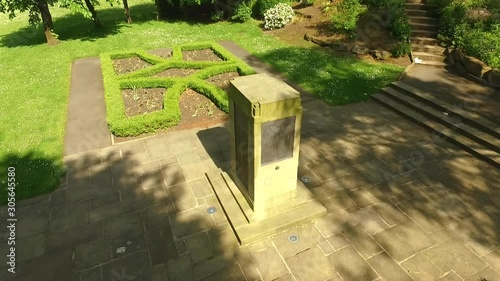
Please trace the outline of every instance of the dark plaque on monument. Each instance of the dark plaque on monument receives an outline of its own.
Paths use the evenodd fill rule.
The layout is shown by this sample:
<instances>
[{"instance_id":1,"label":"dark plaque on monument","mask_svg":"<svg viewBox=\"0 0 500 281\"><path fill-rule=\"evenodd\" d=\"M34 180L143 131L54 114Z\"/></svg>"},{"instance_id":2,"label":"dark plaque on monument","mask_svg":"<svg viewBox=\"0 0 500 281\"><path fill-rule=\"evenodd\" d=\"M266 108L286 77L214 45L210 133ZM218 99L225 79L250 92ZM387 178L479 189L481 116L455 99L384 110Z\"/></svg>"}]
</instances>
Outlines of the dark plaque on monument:
<instances>
[{"instance_id":1,"label":"dark plaque on monument","mask_svg":"<svg viewBox=\"0 0 500 281\"><path fill-rule=\"evenodd\" d=\"M261 165L264 165L293 157L295 127L295 116L291 116L283 119L275 120L262 123L261 140Z\"/></svg>"}]
</instances>

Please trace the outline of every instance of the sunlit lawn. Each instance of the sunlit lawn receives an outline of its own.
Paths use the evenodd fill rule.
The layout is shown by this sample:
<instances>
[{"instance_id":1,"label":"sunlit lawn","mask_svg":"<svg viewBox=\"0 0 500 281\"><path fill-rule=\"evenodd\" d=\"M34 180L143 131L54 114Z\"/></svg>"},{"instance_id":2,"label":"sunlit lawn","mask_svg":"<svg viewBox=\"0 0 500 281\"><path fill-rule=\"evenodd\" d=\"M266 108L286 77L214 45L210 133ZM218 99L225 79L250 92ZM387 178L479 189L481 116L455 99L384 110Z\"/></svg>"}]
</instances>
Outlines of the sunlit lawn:
<instances>
[{"instance_id":1,"label":"sunlit lawn","mask_svg":"<svg viewBox=\"0 0 500 281\"><path fill-rule=\"evenodd\" d=\"M76 58L96 56L103 52L133 49L151 49L168 47L180 43L213 40L231 40L287 75L293 81L333 104L343 104L365 100L379 88L395 79L403 69L396 66L371 64L352 58L344 58L325 53L312 46L308 48L289 45L261 31L257 22L239 24L224 22L210 24L178 22L160 22L155 20L154 7L150 1L140 3L134 1L131 10L134 23L130 25L122 24L123 13L120 8L100 7L100 19L106 28L96 31L91 21L58 8L52 7L55 30L62 42L56 47L45 46L43 33L38 29L27 26L27 15L22 15L12 21L0 14L0 143L0 175L1 181L0 202L5 202L7 167L15 165L17 173L17 199L25 198L50 191L57 187L59 179L63 172L62 163L66 110L69 88L71 63Z\"/></svg>"}]
</instances>

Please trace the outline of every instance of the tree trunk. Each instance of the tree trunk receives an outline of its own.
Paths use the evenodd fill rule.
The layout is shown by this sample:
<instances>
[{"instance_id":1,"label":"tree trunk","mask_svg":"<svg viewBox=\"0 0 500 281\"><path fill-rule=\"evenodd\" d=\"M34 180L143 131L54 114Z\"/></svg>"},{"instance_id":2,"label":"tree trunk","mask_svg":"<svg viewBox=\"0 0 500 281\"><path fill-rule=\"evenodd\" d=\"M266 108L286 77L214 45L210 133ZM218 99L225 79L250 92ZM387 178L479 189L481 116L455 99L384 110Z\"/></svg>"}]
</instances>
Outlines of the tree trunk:
<instances>
[{"instance_id":1,"label":"tree trunk","mask_svg":"<svg viewBox=\"0 0 500 281\"><path fill-rule=\"evenodd\" d=\"M53 24L52 17L50 13L48 5L46 1L47 0L37 0L37 6L40 12L43 24L45 36L46 36L47 44L50 45L56 45L60 42L59 41L52 33L53 29Z\"/></svg>"},{"instance_id":2,"label":"tree trunk","mask_svg":"<svg viewBox=\"0 0 500 281\"><path fill-rule=\"evenodd\" d=\"M85 0L85 3L87 7L91 14L92 20L97 28L102 26L97 16L97 12L95 10L94 6L90 0Z\"/></svg>"},{"instance_id":3,"label":"tree trunk","mask_svg":"<svg viewBox=\"0 0 500 281\"><path fill-rule=\"evenodd\" d=\"M123 1L124 11L126 18L126 22L130 24L131 22L132 24L132 18L131 20L130 12L128 4L128 0L121 0Z\"/></svg>"}]
</instances>

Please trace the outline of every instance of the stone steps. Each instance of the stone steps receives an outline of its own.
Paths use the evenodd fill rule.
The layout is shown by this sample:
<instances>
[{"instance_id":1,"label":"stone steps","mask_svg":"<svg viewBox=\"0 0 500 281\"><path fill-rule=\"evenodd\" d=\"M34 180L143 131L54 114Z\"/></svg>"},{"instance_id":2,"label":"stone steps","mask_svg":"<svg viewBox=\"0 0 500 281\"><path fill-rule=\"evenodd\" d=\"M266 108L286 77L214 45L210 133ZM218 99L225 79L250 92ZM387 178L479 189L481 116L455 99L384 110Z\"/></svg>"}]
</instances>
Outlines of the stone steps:
<instances>
[{"instance_id":1,"label":"stone steps","mask_svg":"<svg viewBox=\"0 0 500 281\"><path fill-rule=\"evenodd\" d=\"M441 54L436 54L425 52L413 52L413 57L418 57L418 58L423 60L424 61L433 61L444 62L445 58L445 56Z\"/></svg>"},{"instance_id":2,"label":"stone steps","mask_svg":"<svg viewBox=\"0 0 500 281\"><path fill-rule=\"evenodd\" d=\"M449 65L445 62L437 61L422 61L417 64L432 66L439 67L445 67Z\"/></svg>"},{"instance_id":3,"label":"stone steps","mask_svg":"<svg viewBox=\"0 0 500 281\"><path fill-rule=\"evenodd\" d=\"M375 101L395 111L417 123L430 131L435 132L482 160L487 162L495 167L500 168L500 129L497 125L482 119L469 112L459 109L453 107L449 104L436 98L430 94L412 87L402 82L396 82L383 89L378 94L371 96Z\"/></svg>"},{"instance_id":4,"label":"stone steps","mask_svg":"<svg viewBox=\"0 0 500 281\"><path fill-rule=\"evenodd\" d=\"M436 24L420 23L412 23L410 20L410 24L413 30L419 30L426 31L437 32L439 28L440 27Z\"/></svg>"},{"instance_id":5,"label":"stone steps","mask_svg":"<svg viewBox=\"0 0 500 281\"><path fill-rule=\"evenodd\" d=\"M422 3L406 3L405 6L406 9L411 10L422 10L427 11L427 7Z\"/></svg>"},{"instance_id":6,"label":"stone steps","mask_svg":"<svg viewBox=\"0 0 500 281\"><path fill-rule=\"evenodd\" d=\"M431 12L426 10L412 9L406 9L406 12L408 16L423 17L431 17L433 16Z\"/></svg>"},{"instance_id":7,"label":"stone steps","mask_svg":"<svg viewBox=\"0 0 500 281\"><path fill-rule=\"evenodd\" d=\"M409 23L412 29L410 38L413 61L420 64L435 66L448 66L445 61L446 57L444 55L444 48L438 46L438 41L437 39L439 27L439 20L433 16L432 12L428 11L426 6L423 2L415 0L416 1L407 1L404 8L408 18Z\"/></svg>"},{"instance_id":8,"label":"stone steps","mask_svg":"<svg viewBox=\"0 0 500 281\"><path fill-rule=\"evenodd\" d=\"M412 44L420 45L424 45L437 46L439 42L438 41L437 39L433 38L426 37L422 37L414 36L415 37L410 37L410 40Z\"/></svg>"},{"instance_id":9,"label":"stone steps","mask_svg":"<svg viewBox=\"0 0 500 281\"><path fill-rule=\"evenodd\" d=\"M432 38L436 39L438 34L438 31L436 30L432 31L428 30L416 29L412 29L411 36L414 37L425 37Z\"/></svg>"},{"instance_id":10,"label":"stone steps","mask_svg":"<svg viewBox=\"0 0 500 281\"><path fill-rule=\"evenodd\" d=\"M418 53L428 53L432 54L443 55L445 51L445 48L438 46L434 45L416 44L412 44L412 51Z\"/></svg>"},{"instance_id":11,"label":"stone steps","mask_svg":"<svg viewBox=\"0 0 500 281\"><path fill-rule=\"evenodd\" d=\"M439 20L437 18L420 16L408 16L408 17L410 24L419 24L417 23L424 24L432 24L437 25L439 24Z\"/></svg>"},{"instance_id":12,"label":"stone steps","mask_svg":"<svg viewBox=\"0 0 500 281\"><path fill-rule=\"evenodd\" d=\"M441 111L446 112L453 116L456 116L460 118L466 123L472 126L474 126L490 134L499 139L500 139L500 126L494 123L484 119L477 115L468 111L462 109L458 107L450 105L450 104L437 98L433 95L427 92L423 91L402 82L398 81L392 83L391 86L406 94L418 99L418 100L436 108Z\"/></svg>"}]
</instances>

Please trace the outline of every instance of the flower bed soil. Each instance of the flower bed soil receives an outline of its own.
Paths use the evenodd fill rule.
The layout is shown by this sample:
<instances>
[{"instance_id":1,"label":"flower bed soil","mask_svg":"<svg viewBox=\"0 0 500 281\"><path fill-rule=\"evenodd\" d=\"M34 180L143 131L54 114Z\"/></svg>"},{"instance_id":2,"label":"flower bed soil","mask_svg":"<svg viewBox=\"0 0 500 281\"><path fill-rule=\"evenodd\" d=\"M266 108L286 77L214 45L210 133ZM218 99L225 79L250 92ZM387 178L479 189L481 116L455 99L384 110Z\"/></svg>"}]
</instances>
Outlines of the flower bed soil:
<instances>
[{"instance_id":1,"label":"flower bed soil","mask_svg":"<svg viewBox=\"0 0 500 281\"><path fill-rule=\"evenodd\" d=\"M210 49L201 49L203 50L183 51L182 50L182 54L183 60L188 61L222 61L222 59L218 56Z\"/></svg>"},{"instance_id":2,"label":"flower bed soil","mask_svg":"<svg viewBox=\"0 0 500 281\"><path fill-rule=\"evenodd\" d=\"M176 127L176 129L185 129L197 127L207 127L215 125L225 121L228 119L227 114L219 109L212 101L205 96L191 89L188 89L182 93L179 101L179 105L181 113L181 121Z\"/></svg>"},{"instance_id":3,"label":"flower bed soil","mask_svg":"<svg viewBox=\"0 0 500 281\"><path fill-rule=\"evenodd\" d=\"M132 58L114 59L113 60L113 65L116 73L119 74L124 74L145 68L151 65L147 62L143 60L138 57L130 57Z\"/></svg>"},{"instance_id":4,"label":"flower bed soil","mask_svg":"<svg viewBox=\"0 0 500 281\"><path fill-rule=\"evenodd\" d=\"M236 77L237 77L241 76L236 72L229 72L221 74L215 75L205 80L213 84L227 92L228 89L230 84L230 80Z\"/></svg>"},{"instance_id":5,"label":"flower bed soil","mask_svg":"<svg viewBox=\"0 0 500 281\"><path fill-rule=\"evenodd\" d=\"M158 111L163 109L163 98L166 91L164 88L143 88L139 89L123 89L122 94L125 106L125 112L127 116L132 116L144 114L153 112Z\"/></svg>"}]
</instances>

